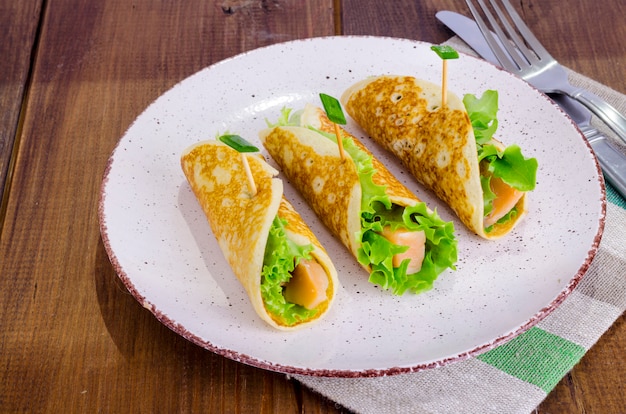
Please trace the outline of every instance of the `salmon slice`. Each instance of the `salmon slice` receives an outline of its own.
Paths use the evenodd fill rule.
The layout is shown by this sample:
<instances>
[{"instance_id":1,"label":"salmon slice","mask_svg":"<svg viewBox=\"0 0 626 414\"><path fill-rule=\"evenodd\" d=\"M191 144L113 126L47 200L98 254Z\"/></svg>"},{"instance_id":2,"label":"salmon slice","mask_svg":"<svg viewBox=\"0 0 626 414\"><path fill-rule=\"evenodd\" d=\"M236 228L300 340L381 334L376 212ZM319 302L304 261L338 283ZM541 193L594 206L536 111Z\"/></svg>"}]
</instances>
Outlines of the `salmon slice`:
<instances>
[{"instance_id":1,"label":"salmon slice","mask_svg":"<svg viewBox=\"0 0 626 414\"><path fill-rule=\"evenodd\" d=\"M497 177L491 177L490 184L491 189L496 196L496 198L492 201L493 205L493 209L484 219L484 227L488 227L494 224L508 213L518 202L524 193L510 186Z\"/></svg>"},{"instance_id":2,"label":"salmon slice","mask_svg":"<svg viewBox=\"0 0 626 414\"><path fill-rule=\"evenodd\" d=\"M392 263L395 268L399 267L404 259L410 259L407 270L407 274L412 274L421 270L422 265L425 255L425 249L426 237L424 231L410 231L406 229L397 229L392 231L390 226L384 226L382 235L392 243L401 246L408 246L409 248L404 252L394 255Z\"/></svg>"},{"instance_id":3,"label":"salmon slice","mask_svg":"<svg viewBox=\"0 0 626 414\"><path fill-rule=\"evenodd\" d=\"M313 309L326 300L329 283L328 277L324 269L319 263L314 260L308 260L302 259L295 268L289 281L285 286L283 295L288 302L300 305L308 309Z\"/></svg>"}]
</instances>

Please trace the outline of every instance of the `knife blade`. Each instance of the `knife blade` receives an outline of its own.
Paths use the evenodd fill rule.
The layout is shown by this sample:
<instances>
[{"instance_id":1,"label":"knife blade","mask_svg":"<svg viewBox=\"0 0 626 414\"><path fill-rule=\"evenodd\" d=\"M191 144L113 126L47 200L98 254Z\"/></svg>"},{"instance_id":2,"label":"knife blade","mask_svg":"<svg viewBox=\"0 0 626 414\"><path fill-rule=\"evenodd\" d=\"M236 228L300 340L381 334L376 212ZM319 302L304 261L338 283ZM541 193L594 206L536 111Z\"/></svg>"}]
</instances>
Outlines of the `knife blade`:
<instances>
[{"instance_id":1,"label":"knife blade","mask_svg":"<svg viewBox=\"0 0 626 414\"><path fill-rule=\"evenodd\" d=\"M548 96L577 124L580 130L591 146L600 165L607 181L612 184L619 194L626 199L626 155L614 146L604 134L591 125L591 112L584 106L568 96L560 94L549 94ZM461 14L449 11L438 11L435 17L448 27L485 60L497 66L501 67L496 57L489 47L476 23L471 19Z\"/></svg>"}]
</instances>

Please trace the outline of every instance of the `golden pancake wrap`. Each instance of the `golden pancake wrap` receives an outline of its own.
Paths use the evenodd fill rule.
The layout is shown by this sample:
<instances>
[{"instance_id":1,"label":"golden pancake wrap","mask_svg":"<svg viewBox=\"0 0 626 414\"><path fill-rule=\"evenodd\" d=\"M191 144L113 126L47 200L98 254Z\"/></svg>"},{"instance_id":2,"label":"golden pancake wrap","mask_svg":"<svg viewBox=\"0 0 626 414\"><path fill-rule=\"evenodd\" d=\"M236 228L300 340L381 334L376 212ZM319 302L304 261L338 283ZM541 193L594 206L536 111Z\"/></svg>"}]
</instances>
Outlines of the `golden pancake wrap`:
<instances>
[{"instance_id":1,"label":"golden pancake wrap","mask_svg":"<svg viewBox=\"0 0 626 414\"><path fill-rule=\"evenodd\" d=\"M408 76L380 76L366 79L353 85L342 94L341 101L346 111L372 139L397 156L417 180L432 191L451 208L468 228L483 238L496 239L508 233L525 214L525 194L516 205L519 214L507 223L494 225L489 233L484 232L484 205L476 143L471 122L461 99L451 92L447 92L447 105L442 109L441 86Z\"/></svg>"},{"instance_id":2,"label":"golden pancake wrap","mask_svg":"<svg viewBox=\"0 0 626 414\"><path fill-rule=\"evenodd\" d=\"M304 197L315 212L325 224L357 258L360 245L357 235L361 228L361 203L362 191L355 163L347 153L345 161L341 159L338 145L307 127L301 126L279 126L260 131L261 142L292 184ZM352 139L358 147L371 156L376 173L372 176L374 183L386 186L386 192L393 204L405 207L421 202L412 192L396 179L386 167L378 160L355 138L346 131L341 129L342 137ZM321 108L307 104L301 118L301 123L334 135L334 126Z\"/></svg>"},{"instance_id":3,"label":"golden pancake wrap","mask_svg":"<svg viewBox=\"0 0 626 414\"><path fill-rule=\"evenodd\" d=\"M324 249L310 229L291 205L283 196L283 182L275 176L279 173L258 154L245 154L257 189L257 194L252 197L240 153L219 141L204 141L193 145L185 150L181 158L181 165L186 177L208 220L211 228L223 253L234 273L245 289L257 314L266 322L277 329L286 330L304 326L318 320L327 313L334 298L338 283L336 269ZM329 278L329 286L327 292L327 300L318 306L318 311L314 318L291 326L284 325L269 313L264 306L260 287L264 256L270 228L276 215L287 222L285 229L288 238L300 245L312 244L314 248L310 254L325 270Z\"/></svg>"},{"instance_id":4,"label":"golden pancake wrap","mask_svg":"<svg viewBox=\"0 0 626 414\"><path fill-rule=\"evenodd\" d=\"M272 157L279 165L293 186L300 192L327 227L356 255L358 247L355 235L361 227L360 221L361 189L355 165L351 162L341 162L336 144L329 140L321 141L317 133L304 127L286 126L261 131L261 141Z\"/></svg>"}]
</instances>

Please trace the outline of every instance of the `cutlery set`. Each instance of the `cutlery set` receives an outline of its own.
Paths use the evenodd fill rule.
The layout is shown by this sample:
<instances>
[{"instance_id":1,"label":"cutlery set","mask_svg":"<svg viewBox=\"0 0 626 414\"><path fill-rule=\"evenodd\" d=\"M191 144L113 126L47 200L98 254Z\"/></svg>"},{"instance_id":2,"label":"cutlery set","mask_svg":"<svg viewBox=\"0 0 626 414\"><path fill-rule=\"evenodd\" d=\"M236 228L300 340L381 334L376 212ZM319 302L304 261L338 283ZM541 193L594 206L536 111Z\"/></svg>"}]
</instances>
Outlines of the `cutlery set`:
<instances>
[{"instance_id":1,"label":"cutlery set","mask_svg":"<svg viewBox=\"0 0 626 414\"><path fill-rule=\"evenodd\" d=\"M475 21L460 14L448 11L441 11L436 14L437 18L454 32L485 60L518 76L541 91L549 95L578 126L592 148L608 182L612 184L620 195L626 198L626 155L613 145L604 134L591 125L592 112L609 127L626 144L626 118L613 107L599 97L586 90L574 86L569 83L565 70L545 49L522 20L508 0L500 0L506 12L498 5L496 0L490 0L491 7L487 6L483 0L466 0ZM482 14L473 2L477 2Z\"/></svg>"}]
</instances>

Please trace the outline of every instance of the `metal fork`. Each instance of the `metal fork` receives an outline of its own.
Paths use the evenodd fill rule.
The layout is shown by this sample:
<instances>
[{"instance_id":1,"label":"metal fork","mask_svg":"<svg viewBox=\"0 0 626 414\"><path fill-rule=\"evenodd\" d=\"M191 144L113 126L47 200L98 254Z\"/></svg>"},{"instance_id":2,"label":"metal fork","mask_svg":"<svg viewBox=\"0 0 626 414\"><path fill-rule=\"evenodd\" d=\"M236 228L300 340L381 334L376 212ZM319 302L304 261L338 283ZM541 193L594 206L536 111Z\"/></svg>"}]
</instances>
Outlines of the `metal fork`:
<instances>
[{"instance_id":1,"label":"metal fork","mask_svg":"<svg viewBox=\"0 0 626 414\"><path fill-rule=\"evenodd\" d=\"M500 63L505 69L519 76L538 89L545 93L560 93L570 96L583 104L604 122L626 143L626 118L612 106L601 98L586 90L574 86L569 83L567 74L563 67L551 56L532 33L508 0L501 0L508 14L508 18L495 0L488 1L498 17L497 19L483 0L476 0L491 26L490 30L472 0L465 0L485 39ZM500 41L493 36L491 30L495 32ZM499 23L498 19L506 31L506 35ZM510 25L511 20L515 26Z\"/></svg>"}]
</instances>

